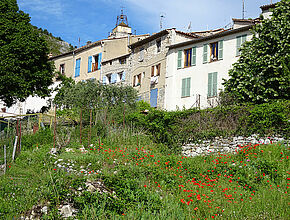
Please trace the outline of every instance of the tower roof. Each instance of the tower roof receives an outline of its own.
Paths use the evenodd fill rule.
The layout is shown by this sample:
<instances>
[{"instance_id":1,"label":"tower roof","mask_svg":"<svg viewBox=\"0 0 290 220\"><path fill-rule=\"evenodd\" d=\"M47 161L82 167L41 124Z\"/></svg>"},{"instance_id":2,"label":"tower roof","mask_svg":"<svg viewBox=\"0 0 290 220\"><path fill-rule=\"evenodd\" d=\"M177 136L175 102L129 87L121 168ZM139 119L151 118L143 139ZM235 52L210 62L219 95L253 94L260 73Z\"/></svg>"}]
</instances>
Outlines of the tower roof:
<instances>
[{"instance_id":1,"label":"tower roof","mask_svg":"<svg viewBox=\"0 0 290 220\"><path fill-rule=\"evenodd\" d=\"M128 22L127 16L125 14L124 16L123 7L121 10L121 14L118 16L117 17L116 27L118 26L129 27Z\"/></svg>"}]
</instances>

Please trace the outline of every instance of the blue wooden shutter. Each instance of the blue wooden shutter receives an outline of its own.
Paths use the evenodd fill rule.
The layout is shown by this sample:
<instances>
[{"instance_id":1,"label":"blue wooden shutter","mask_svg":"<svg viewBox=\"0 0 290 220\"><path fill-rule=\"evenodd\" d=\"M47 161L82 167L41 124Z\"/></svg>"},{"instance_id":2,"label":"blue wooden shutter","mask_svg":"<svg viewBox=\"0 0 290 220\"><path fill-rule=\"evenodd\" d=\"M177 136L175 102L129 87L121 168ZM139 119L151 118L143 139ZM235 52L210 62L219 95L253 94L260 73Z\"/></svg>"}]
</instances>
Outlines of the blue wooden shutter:
<instances>
[{"instance_id":1,"label":"blue wooden shutter","mask_svg":"<svg viewBox=\"0 0 290 220\"><path fill-rule=\"evenodd\" d=\"M107 77L105 76L103 76L103 84L106 85L107 83Z\"/></svg>"},{"instance_id":2,"label":"blue wooden shutter","mask_svg":"<svg viewBox=\"0 0 290 220\"><path fill-rule=\"evenodd\" d=\"M212 97L213 95L212 89L213 87L212 88L213 78L213 73L209 73L208 76L208 97Z\"/></svg>"},{"instance_id":3,"label":"blue wooden shutter","mask_svg":"<svg viewBox=\"0 0 290 220\"><path fill-rule=\"evenodd\" d=\"M114 72L111 76L111 83L113 84L117 82L117 74L115 73Z\"/></svg>"},{"instance_id":4,"label":"blue wooden shutter","mask_svg":"<svg viewBox=\"0 0 290 220\"><path fill-rule=\"evenodd\" d=\"M92 56L89 56L88 59L88 72L89 74L92 70Z\"/></svg>"},{"instance_id":5,"label":"blue wooden shutter","mask_svg":"<svg viewBox=\"0 0 290 220\"><path fill-rule=\"evenodd\" d=\"M182 50L179 50L178 53L178 62L177 67L178 69L182 68Z\"/></svg>"},{"instance_id":6,"label":"blue wooden shutter","mask_svg":"<svg viewBox=\"0 0 290 220\"><path fill-rule=\"evenodd\" d=\"M75 77L76 77L80 76L80 63L81 59L77 59L76 61L75 68Z\"/></svg>"},{"instance_id":7,"label":"blue wooden shutter","mask_svg":"<svg viewBox=\"0 0 290 220\"><path fill-rule=\"evenodd\" d=\"M125 70L122 74L122 79L120 80L125 81L126 77L126 74Z\"/></svg>"},{"instance_id":8,"label":"blue wooden shutter","mask_svg":"<svg viewBox=\"0 0 290 220\"><path fill-rule=\"evenodd\" d=\"M236 56L239 56L240 54L241 40L241 36L239 36L235 39L237 39L236 54Z\"/></svg>"},{"instance_id":9,"label":"blue wooden shutter","mask_svg":"<svg viewBox=\"0 0 290 220\"><path fill-rule=\"evenodd\" d=\"M203 47L203 63L207 63L208 61L208 44L204 44Z\"/></svg>"},{"instance_id":10,"label":"blue wooden shutter","mask_svg":"<svg viewBox=\"0 0 290 220\"><path fill-rule=\"evenodd\" d=\"M223 40L222 40L218 42L218 60L222 60L223 58Z\"/></svg>"},{"instance_id":11,"label":"blue wooden shutter","mask_svg":"<svg viewBox=\"0 0 290 220\"><path fill-rule=\"evenodd\" d=\"M212 79L213 77L212 89L213 87L212 92L213 90L212 94L213 96L217 96L217 72L214 72L213 75Z\"/></svg>"},{"instance_id":12,"label":"blue wooden shutter","mask_svg":"<svg viewBox=\"0 0 290 220\"><path fill-rule=\"evenodd\" d=\"M192 50L191 64L191 66L195 66L196 64L196 47L193 47Z\"/></svg>"},{"instance_id":13,"label":"blue wooden shutter","mask_svg":"<svg viewBox=\"0 0 290 220\"><path fill-rule=\"evenodd\" d=\"M98 56L98 69L102 68L101 67L102 57L102 53L99 53Z\"/></svg>"},{"instance_id":14,"label":"blue wooden shutter","mask_svg":"<svg viewBox=\"0 0 290 220\"><path fill-rule=\"evenodd\" d=\"M151 107L157 107L157 103L158 93L158 89L156 88L157 89L152 89L150 92L150 103Z\"/></svg>"}]
</instances>

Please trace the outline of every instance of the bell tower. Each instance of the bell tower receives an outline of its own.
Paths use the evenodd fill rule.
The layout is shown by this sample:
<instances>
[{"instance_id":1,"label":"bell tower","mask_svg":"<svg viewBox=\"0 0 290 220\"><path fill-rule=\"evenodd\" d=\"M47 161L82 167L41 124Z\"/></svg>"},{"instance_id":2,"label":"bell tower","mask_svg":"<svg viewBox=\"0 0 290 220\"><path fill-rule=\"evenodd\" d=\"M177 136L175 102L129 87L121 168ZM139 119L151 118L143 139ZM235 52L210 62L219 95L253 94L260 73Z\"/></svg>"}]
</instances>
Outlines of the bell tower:
<instances>
[{"instance_id":1,"label":"bell tower","mask_svg":"<svg viewBox=\"0 0 290 220\"><path fill-rule=\"evenodd\" d=\"M117 17L116 26L112 31L109 36L109 38L113 38L124 37L132 34L132 30L130 26L128 25L128 21L127 17L124 13L124 11L122 7L121 10L121 14L118 16Z\"/></svg>"}]
</instances>

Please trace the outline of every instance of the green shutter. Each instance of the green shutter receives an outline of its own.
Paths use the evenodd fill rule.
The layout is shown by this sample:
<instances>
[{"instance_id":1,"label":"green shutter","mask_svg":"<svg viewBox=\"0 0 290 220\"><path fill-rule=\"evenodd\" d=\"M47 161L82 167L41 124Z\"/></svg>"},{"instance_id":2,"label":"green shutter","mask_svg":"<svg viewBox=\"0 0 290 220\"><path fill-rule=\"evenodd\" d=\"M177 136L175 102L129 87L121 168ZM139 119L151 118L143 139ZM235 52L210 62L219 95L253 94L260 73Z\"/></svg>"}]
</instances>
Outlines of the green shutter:
<instances>
[{"instance_id":1,"label":"green shutter","mask_svg":"<svg viewBox=\"0 0 290 220\"><path fill-rule=\"evenodd\" d=\"M203 63L207 63L208 61L208 44L204 44L203 49Z\"/></svg>"},{"instance_id":2,"label":"green shutter","mask_svg":"<svg viewBox=\"0 0 290 220\"><path fill-rule=\"evenodd\" d=\"M247 35L244 35L242 36L241 45L246 41Z\"/></svg>"},{"instance_id":3,"label":"green shutter","mask_svg":"<svg viewBox=\"0 0 290 220\"><path fill-rule=\"evenodd\" d=\"M185 93L186 83L186 79L182 79L182 87L181 91L182 89L181 93L181 97L185 97Z\"/></svg>"},{"instance_id":4,"label":"green shutter","mask_svg":"<svg viewBox=\"0 0 290 220\"><path fill-rule=\"evenodd\" d=\"M240 51L239 50L241 46L241 36L239 36L235 39L237 39L237 43L236 52L236 56L239 56L240 55Z\"/></svg>"},{"instance_id":5,"label":"green shutter","mask_svg":"<svg viewBox=\"0 0 290 220\"><path fill-rule=\"evenodd\" d=\"M217 96L217 72L214 72L213 75L213 82L212 89L213 87L212 91L213 90L212 94L213 96Z\"/></svg>"},{"instance_id":6,"label":"green shutter","mask_svg":"<svg viewBox=\"0 0 290 220\"><path fill-rule=\"evenodd\" d=\"M193 47L192 50L191 62L191 66L195 66L196 64L196 47Z\"/></svg>"},{"instance_id":7,"label":"green shutter","mask_svg":"<svg viewBox=\"0 0 290 220\"><path fill-rule=\"evenodd\" d=\"M222 40L218 42L218 60L222 60L223 58L223 40Z\"/></svg>"},{"instance_id":8,"label":"green shutter","mask_svg":"<svg viewBox=\"0 0 290 220\"><path fill-rule=\"evenodd\" d=\"M186 81L186 87L185 96L189 97L190 95L190 90L191 82L191 78L187 78Z\"/></svg>"},{"instance_id":9,"label":"green shutter","mask_svg":"<svg viewBox=\"0 0 290 220\"><path fill-rule=\"evenodd\" d=\"M209 73L208 76L208 97L212 97L212 87L213 77L213 73Z\"/></svg>"},{"instance_id":10,"label":"green shutter","mask_svg":"<svg viewBox=\"0 0 290 220\"><path fill-rule=\"evenodd\" d=\"M179 50L178 53L178 63L177 67L178 69L182 68L182 50Z\"/></svg>"}]
</instances>

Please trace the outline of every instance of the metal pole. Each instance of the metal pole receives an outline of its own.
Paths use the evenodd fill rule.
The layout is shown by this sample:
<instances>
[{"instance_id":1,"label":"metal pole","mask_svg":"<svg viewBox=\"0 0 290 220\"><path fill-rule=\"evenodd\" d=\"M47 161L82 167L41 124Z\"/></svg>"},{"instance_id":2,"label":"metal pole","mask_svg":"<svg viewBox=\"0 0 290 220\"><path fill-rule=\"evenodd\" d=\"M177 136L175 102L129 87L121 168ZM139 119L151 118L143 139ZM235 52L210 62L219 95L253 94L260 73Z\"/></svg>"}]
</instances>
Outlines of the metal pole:
<instances>
[{"instance_id":1,"label":"metal pole","mask_svg":"<svg viewBox=\"0 0 290 220\"><path fill-rule=\"evenodd\" d=\"M15 136L14 147L13 148L12 161L14 161L15 157L16 150L17 144L18 136Z\"/></svg>"},{"instance_id":2,"label":"metal pole","mask_svg":"<svg viewBox=\"0 0 290 220\"><path fill-rule=\"evenodd\" d=\"M20 135L19 140L19 154L21 151L21 134L22 136L21 131L21 118L20 121L20 130L19 137Z\"/></svg>"},{"instance_id":3,"label":"metal pole","mask_svg":"<svg viewBox=\"0 0 290 220\"><path fill-rule=\"evenodd\" d=\"M54 141L53 146L55 149L56 132L56 107L55 105L55 109L54 120Z\"/></svg>"},{"instance_id":4,"label":"metal pole","mask_svg":"<svg viewBox=\"0 0 290 220\"><path fill-rule=\"evenodd\" d=\"M17 119L16 128L16 135L18 138L17 146L17 150L18 150L19 142L19 119Z\"/></svg>"},{"instance_id":5,"label":"metal pole","mask_svg":"<svg viewBox=\"0 0 290 220\"><path fill-rule=\"evenodd\" d=\"M88 143L88 147L90 145L91 139L91 130L92 116L92 109L90 109L90 127L89 132L88 136L89 134Z\"/></svg>"}]
</instances>

